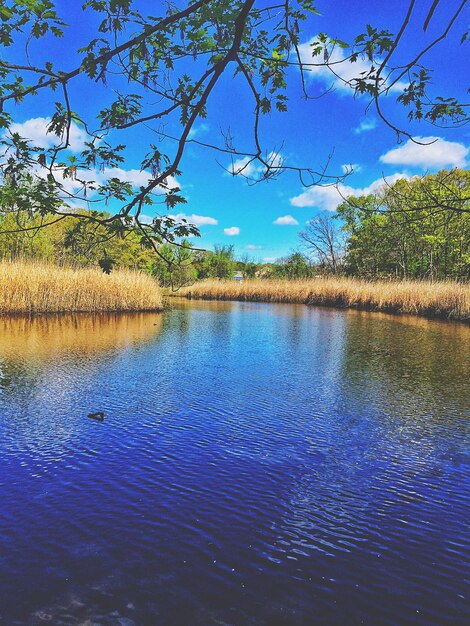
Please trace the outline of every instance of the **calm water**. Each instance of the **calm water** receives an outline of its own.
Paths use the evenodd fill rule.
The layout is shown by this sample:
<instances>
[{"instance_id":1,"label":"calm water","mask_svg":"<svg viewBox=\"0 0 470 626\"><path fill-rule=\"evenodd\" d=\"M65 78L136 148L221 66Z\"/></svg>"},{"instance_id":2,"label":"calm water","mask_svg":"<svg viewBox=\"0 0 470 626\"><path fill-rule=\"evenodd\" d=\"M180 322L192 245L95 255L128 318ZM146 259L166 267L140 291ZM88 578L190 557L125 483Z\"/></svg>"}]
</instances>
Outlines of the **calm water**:
<instances>
[{"instance_id":1,"label":"calm water","mask_svg":"<svg viewBox=\"0 0 470 626\"><path fill-rule=\"evenodd\" d=\"M313 624L329 625L461 625L470 623L469 597L470 407L470 329L467 325L296 306L231 303L181 303L167 314L106 317L65 317L53 320L0 320L0 624L200 625ZM86 418L87 412L103 409L107 416L102 424Z\"/></svg>"}]
</instances>

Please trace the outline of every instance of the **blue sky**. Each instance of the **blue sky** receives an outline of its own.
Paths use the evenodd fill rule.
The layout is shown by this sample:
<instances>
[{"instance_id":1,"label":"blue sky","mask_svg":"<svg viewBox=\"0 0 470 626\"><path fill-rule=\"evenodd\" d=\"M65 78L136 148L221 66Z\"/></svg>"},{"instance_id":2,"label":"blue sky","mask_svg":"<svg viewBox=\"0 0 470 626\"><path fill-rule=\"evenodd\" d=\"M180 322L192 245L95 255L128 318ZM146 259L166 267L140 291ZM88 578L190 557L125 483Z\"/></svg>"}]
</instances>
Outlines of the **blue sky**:
<instances>
[{"instance_id":1,"label":"blue sky","mask_svg":"<svg viewBox=\"0 0 470 626\"><path fill-rule=\"evenodd\" d=\"M342 174L344 166L353 165L354 171L343 184L342 193L358 193L375 189L383 182L383 177L397 178L455 166L466 167L469 160L470 128L450 129L437 128L425 123L409 125L405 110L395 103L396 94L389 96L384 105L394 122L416 137L440 139L430 145L420 146L407 141L397 144L396 134L381 122L372 108L367 111L368 99L364 97L354 98L352 91L340 86L321 98L306 101L302 97L298 71L290 74L288 113L263 116L261 135L266 151L279 151L288 165L322 168L331 154L329 169L330 174ZM256 260L271 260L285 255L298 246L297 233L314 214L322 210L332 210L341 199L335 187L304 189L296 174L286 172L275 180L250 186L243 178L230 176L224 168L230 169L230 157L191 144L187 147L178 181L188 201L181 210L201 226L202 238L196 244L210 249L214 244L233 244L239 256L247 255ZM303 28L304 53L308 54L308 43L319 31L349 41L369 23L396 31L407 3L378 1L374 3L319 0L318 5L322 16L313 16ZM230 127L236 146L252 149L249 130L252 125L253 103L243 81L232 77L230 72L219 84L208 107L207 119L199 121L194 130L194 139L221 144L221 132ZM459 40L469 20L468 10L455 25L452 38L434 49L424 62L434 70L433 80L437 94L458 96L464 99L470 57L468 44L461 46ZM32 62L51 57L66 70L77 64L72 52L93 37L92 30L95 20L92 14L81 10L81 0L61 0L57 3L64 20L71 24L66 37L68 53L64 53L64 41L51 40L50 44L36 43L31 50ZM418 0L416 16L403 47L405 58L439 33L445 19L459 3L452 0L440 4L426 36L422 31L422 24L431 4L431 0ZM40 118L47 118L56 95L43 94L12 110L15 120L32 135L42 132ZM80 80L71 91L73 109L91 117L109 100L109 90ZM125 167L130 180L139 181L138 169L147 145L156 140L151 131L141 127L128 135ZM332 83L334 78L326 71L316 71L307 80L309 93L320 96ZM156 3L142 1L134 3L156 15ZM79 147L82 138L78 129L75 143ZM177 130L171 121L167 131ZM342 71L351 71L348 63Z\"/></svg>"}]
</instances>

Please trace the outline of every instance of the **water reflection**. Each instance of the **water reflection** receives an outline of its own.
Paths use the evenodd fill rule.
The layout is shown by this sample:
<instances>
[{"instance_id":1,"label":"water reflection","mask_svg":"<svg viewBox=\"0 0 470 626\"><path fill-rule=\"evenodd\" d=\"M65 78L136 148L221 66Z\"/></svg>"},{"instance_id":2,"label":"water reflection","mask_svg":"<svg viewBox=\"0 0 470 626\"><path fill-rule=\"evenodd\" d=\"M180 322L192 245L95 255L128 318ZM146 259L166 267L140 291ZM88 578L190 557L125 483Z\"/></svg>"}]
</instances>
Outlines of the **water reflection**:
<instances>
[{"instance_id":1,"label":"water reflection","mask_svg":"<svg viewBox=\"0 0 470 626\"><path fill-rule=\"evenodd\" d=\"M0 317L0 359L15 361L19 360L34 361L50 361L62 355L75 354L92 355L110 351L115 351L153 340L160 331L163 323L163 314L136 313L134 314L73 314L56 316L28 317Z\"/></svg>"},{"instance_id":2,"label":"water reflection","mask_svg":"<svg viewBox=\"0 0 470 626\"><path fill-rule=\"evenodd\" d=\"M469 417L470 377L470 326L462 323L442 322L410 317L396 317L359 312L350 316L345 339L341 379L355 388L355 392L362 401L367 397L376 407L387 406L389 411L404 417L416 417L426 415L434 419L461 416Z\"/></svg>"},{"instance_id":3,"label":"water reflection","mask_svg":"<svg viewBox=\"0 0 470 626\"><path fill-rule=\"evenodd\" d=\"M3 384L0 388L0 603L8 623L39 624L47 615L53 624L204 624L399 624L434 625L467 623L465 561L470 542L466 512L470 498L468 442L470 327L418 319L302 306L182 301L162 315L63 318L53 321L3 320L0 344ZM86 419L86 412L101 409L107 413L103 425Z\"/></svg>"}]
</instances>

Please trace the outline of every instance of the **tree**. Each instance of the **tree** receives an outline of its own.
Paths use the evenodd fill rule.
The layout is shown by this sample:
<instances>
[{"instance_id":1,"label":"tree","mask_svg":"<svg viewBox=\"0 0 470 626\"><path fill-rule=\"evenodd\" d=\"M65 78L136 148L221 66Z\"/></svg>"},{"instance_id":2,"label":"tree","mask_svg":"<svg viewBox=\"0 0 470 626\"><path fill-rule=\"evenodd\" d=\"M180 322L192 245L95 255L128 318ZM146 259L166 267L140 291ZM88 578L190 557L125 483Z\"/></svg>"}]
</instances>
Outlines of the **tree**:
<instances>
[{"instance_id":1,"label":"tree","mask_svg":"<svg viewBox=\"0 0 470 626\"><path fill-rule=\"evenodd\" d=\"M195 226L165 213L185 201L175 177L179 177L181 160L188 142L228 154L234 159L233 175L255 176L254 182L269 180L284 171L297 172L304 187L339 179L327 172L325 163L312 167L297 167L284 162L276 149L262 144L260 130L261 118L272 110L287 111L286 84L297 71L305 98L320 96L308 92L305 75L322 64L332 72L332 80L343 80L357 94L367 94L381 119L400 135L411 136L407 130L399 127L381 105L384 97L402 85L398 102L407 108L411 120L425 120L433 124L463 124L468 120L465 107L453 96L434 94L429 70L423 65L427 53L452 35L460 36L459 25L466 2L458 2L441 17L435 0L422 21L423 43L408 57L407 34L413 19L420 19L419 1L410 0L397 33L369 25L349 43L320 33L310 46L310 59L301 55L302 25L317 11L313 0L288 0L272 4L254 0L198 0L160 5L156 15L147 15L142 0L87 0L82 7L99 18L99 25L89 41L74 54L72 68L60 66L66 52L48 59L33 50L33 41L41 41L45 51L49 37L63 38L63 51L70 49L67 33L74 31L59 14L54 0L5 0L0 7L0 41L5 49L0 64L0 126L6 130L2 143L3 199L13 211L33 210L40 220L37 228L45 228L67 217L98 224L108 231L103 237L117 237L127 230L137 229L144 243L162 257L165 243L181 245L181 238L199 234ZM253 103L252 148L238 149L228 130L221 145L206 146L190 135L197 120L207 115L207 107L222 77L229 72L244 83ZM42 111L55 142L42 143L20 136L13 125L18 105L33 99L55 103L53 110ZM143 149L140 168L147 175L137 190L119 172L127 142L131 141L136 127L150 124L155 140ZM74 90L92 90L96 84L105 92L102 109L74 110ZM345 79L337 72L339 62L360 63L356 77ZM78 127L84 134L83 146L77 155L70 152L72 138ZM152 204L165 209L148 224L143 213ZM180 132L171 135L165 123L177 119ZM430 22L441 34L426 39ZM74 208L77 204L93 208L83 213ZM337 60L334 53L341 48L345 59Z\"/></svg>"},{"instance_id":2,"label":"tree","mask_svg":"<svg viewBox=\"0 0 470 626\"><path fill-rule=\"evenodd\" d=\"M315 269L308 257L297 251L292 253L287 257L279 259L272 267L267 277L271 278L292 279L300 279L312 277L315 273Z\"/></svg>"},{"instance_id":3,"label":"tree","mask_svg":"<svg viewBox=\"0 0 470 626\"><path fill-rule=\"evenodd\" d=\"M468 200L470 181L470 172L462 170L442 171L437 174L398 180L392 185L385 185L374 194L364 197L347 199L337 207L337 214L342 222L346 238L345 268L349 274L364 276L392 276L435 279L448 278L468 279L470 275L470 214Z\"/></svg>"},{"instance_id":4,"label":"tree","mask_svg":"<svg viewBox=\"0 0 470 626\"><path fill-rule=\"evenodd\" d=\"M157 278L163 287L171 287L174 292L184 286L193 284L197 278L197 272L193 264L193 253L191 243L184 239L181 246L173 246L167 243L162 246L162 258L157 258L152 266L151 273Z\"/></svg>"},{"instance_id":5,"label":"tree","mask_svg":"<svg viewBox=\"0 0 470 626\"><path fill-rule=\"evenodd\" d=\"M195 264L197 271L197 277L200 279L210 278L223 279L228 279L233 278L236 263L235 258L234 246L230 245L215 245L213 251L196 257Z\"/></svg>"},{"instance_id":6,"label":"tree","mask_svg":"<svg viewBox=\"0 0 470 626\"><path fill-rule=\"evenodd\" d=\"M256 262L247 255L244 255L236 264L236 269L241 272L244 279L251 279L255 278L258 270L259 266Z\"/></svg>"},{"instance_id":7,"label":"tree","mask_svg":"<svg viewBox=\"0 0 470 626\"><path fill-rule=\"evenodd\" d=\"M343 221L346 238L344 264L345 271L350 274L366 277L374 277L392 274L397 272L395 258L396 248L389 240L389 232L387 228L387 216L385 212L377 211L377 199L375 195L370 195L357 198L348 198L337 207L337 214Z\"/></svg>"},{"instance_id":8,"label":"tree","mask_svg":"<svg viewBox=\"0 0 470 626\"><path fill-rule=\"evenodd\" d=\"M109 234L108 230L98 223L68 218L55 223L46 228L41 227L42 221L39 216L28 211L20 212L15 211L0 213L0 258L34 258L81 267L98 265L111 271L113 266L144 270L148 270L155 259L155 255L142 244L140 235L136 231L131 229L116 237Z\"/></svg>"},{"instance_id":9,"label":"tree","mask_svg":"<svg viewBox=\"0 0 470 626\"><path fill-rule=\"evenodd\" d=\"M340 271L343 253L344 239L341 226L337 219L328 214L320 214L308 222L305 230L300 232L299 236L308 252L313 254L317 259L320 265L325 268L331 273L336 274Z\"/></svg>"}]
</instances>

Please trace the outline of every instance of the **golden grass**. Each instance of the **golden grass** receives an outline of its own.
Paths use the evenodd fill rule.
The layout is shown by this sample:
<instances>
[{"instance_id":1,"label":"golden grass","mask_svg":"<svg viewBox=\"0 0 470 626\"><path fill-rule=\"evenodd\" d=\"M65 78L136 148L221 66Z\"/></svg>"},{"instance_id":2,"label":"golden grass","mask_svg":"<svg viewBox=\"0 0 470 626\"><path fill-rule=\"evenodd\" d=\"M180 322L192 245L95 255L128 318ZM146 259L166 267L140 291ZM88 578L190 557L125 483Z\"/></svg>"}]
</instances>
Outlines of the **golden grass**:
<instances>
[{"instance_id":1,"label":"golden grass","mask_svg":"<svg viewBox=\"0 0 470 626\"><path fill-rule=\"evenodd\" d=\"M404 281L371 281L349 278L337 278L331 277L300 280L262 280L258 279L241 281L230 280L224 281L211 280L200 282L180 290L177 294L188 298L203 299L299 303L352 308L438 317L461 320L470 320L470 284L452 282Z\"/></svg>"},{"instance_id":2,"label":"golden grass","mask_svg":"<svg viewBox=\"0 0 470 626\"><path fill-rule=\"evenodd\" d=\"M108 275L97 269L75 269L55 266L37 262L21 261L0 261L0 315L75 312L131 311L152 310L160 310L162 306L161 290L153 278L140 272L121 270L117 270Z\"/></svg>"}]
</instances>

